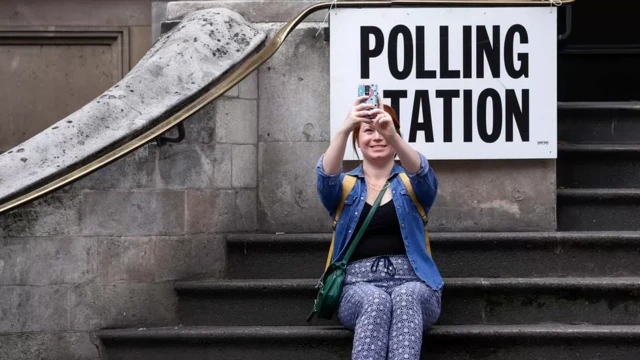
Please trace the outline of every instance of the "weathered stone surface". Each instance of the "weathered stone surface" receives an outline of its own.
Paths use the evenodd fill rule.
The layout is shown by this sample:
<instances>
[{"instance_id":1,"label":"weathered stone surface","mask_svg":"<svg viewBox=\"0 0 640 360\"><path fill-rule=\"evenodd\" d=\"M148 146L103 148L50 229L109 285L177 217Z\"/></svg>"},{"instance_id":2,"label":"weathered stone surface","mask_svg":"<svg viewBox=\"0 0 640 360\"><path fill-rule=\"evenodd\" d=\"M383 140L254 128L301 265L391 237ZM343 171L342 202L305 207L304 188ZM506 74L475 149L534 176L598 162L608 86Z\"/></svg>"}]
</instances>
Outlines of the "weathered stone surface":
<instances>
[{"instance_id":1,"label":"weathered stone surface","mask_svg":"<svg viewBox=\"0 0 640 360\"><path fill-rule=\"evenodd\" d=\"M232 154L232 185L234 188L257 187L257 145L233 145Z\"/></svg>"},{"instance_id":2,"label":"weathered stone surface","mask_svg":"<svg viewBox=\"0 0 640 360\"><path fill-rule=\"evenodd\" d=\"M178 144L172 144L154 149L155 157L155 165L154 180L156 188L231 188L231 165L232 161L231 146L226 144L212 145L201 145L197 146Z\"/></svg>"},{"instance_id":3,"label":"weathered stone surface","mask_svg":"<svg viewBox=\"0 0 640 360\"><path fill-rule=\"evenodd\" d=\"M210 145L215 139L215 102L207 105L192 115L183 122L185 129L185 137L179 144L197 144ZM164 135L174 138L178 137L178 132L176 128L173 128Z\"/></svg>"},{"instance_id":4,"label":"weathered stone surface","mask_svg":"<svg viewBox=\"0 0 640 360\"><path fill-rule=\"evenodd\" d=\"M75 284L93 280L96 276L96 255L97 249L95 240L91 238L16 238L12 239L0 239L0 285L36 285Z\"/></svg>"},{"instance_id":5,"label":"weathered stone surface","mask_svg":"<svg viewBox=\"0 0 640 360\"><path fill-rule=\"evenodd\" d=\"M331 220L328 214L321 204L317 195L315 166L320 156L328 148L328 143L322 142L296 142L292 143L278 142L260 143L259 166L259 202L258 222L260 231L273 232L326 232L331 230Z\"/></svg>"},{"instance_id":6,"label":"weathered stone surface","mask_svg":"<svg viewBox=\"0 0 640 360\"><path fill-rule=\"evenodd\" d=\"M239 84L239 97L245 99L258 99L258 69L249 75L243 80Z\"/></svg>"},{"instance_id":7,"label":"weathered stone surface","mask_svg":"<svg viewBox=\"0 0 640 360\"><path fill-rule=\"evenodd\" d=\"M208 278L218 278L222 276L224 270L225 258L225 242L223 237L218 235L195 236L191 235L187 237L159 237L155 238L155 250L156 262L155 277L157 281L188 280Z\"/></svg>"},{"instance_id":8,"label":"weathered stone surface","mask_svg":"<svg viewBox=\"0 0 640 360\"><path fill-rule=\"evenodd\" d=\"M163 190L161 191L112 191L108 192L98 191L88 191L83 194L84 199L82 213L82 231L84 235L121 235L126 236L182 234L184 230L185 216L185 194L181 191Z\"/></svg>"},{"instance_id":9,"label":"weathered stone surface","mask_svg":"<svg viewBox=\"0 0 640 360\"><path fill-rule=\"evenodd\" d=\"M151 186L151 179L153 168L153 163L150 159L149 155L149 146L144 146L139 149L127 155L113 163L91 174L77 182L71 185L71 189L94 189L98 190L105 189L130 189L147 188Z\"/></svg>"},{"instance_id":10,"label":"weathered stone surface","mask_svg":"<svg viewBox=\"0 0 640 360\"><path fill-rule=\"evenodd\" d=\"M98 247L97 256L98 278L99 284L108 285L121 282L153 282L155 278L156 264L154 253L155 247L155 242L153 238L121 237L123 238L101 238L97 240Z\"/></svg>"},{"instance_id":11,"label":"weathered stone surface","mask_svg":"<svg viewBox=\"0 0 640 360\"><path fill-rule=\"evenodd\" d=\"M223 96L228 97L233 97L231 98L238 97L239 93L239 85L235 85L235 86L228 90Z\"/></svg>"},{"instance_id":12,"label":"weathered stone surface","mask_svg":"<svg viewBox=\"0 0 640 360\"><path fill-rule=\"evenodd\" d=\"M555 160L522 160L517 162L509 161L434 161L432 165L439 179L439 191L430 215L430 229L437 231L552 231L556 229L556 189Z\"/></svg>"},{"instance_id":13,"label":"weathered stone surface","mask_svg":"<svg viewBox=\"0 0 640 360\"><path fill-rule=\"evenodd\" d=\"M235 198L235 191L231 190L198 191L194 190L187 192L187 233L193 234L204 233L230 232L235 230L236 211Z\"/></svg>"},{"instance_id":14,"label":"weathered stone surface","mask_svg":"<svg viewBox=\"0 0 640 360\"><path fill-rule=\"evenodd\" d=\"M90 332L51 332L49 333L38 333L4 334L0 335L0 359L7 360L32 360L36 359L59 360L99 360L99 355L97 346L92 343Z\"/></svg>"},{"instance_id":15,"label":"weathered stone surface","mask_svg":"<svg viewBox=\"0 0 640 360\"><path fill-rule=\"evenodd\" d=\"M249 232L257 230L258 227L257 222L257 191L252 189L244 189L240 190L236 190L236 231L245 231Z\"/></svg>"},{"instance_id":16,"label":"weathered stone surface","mask_svg":"<svg viewBox=\"0 0 640 360\"><path fill-rule=\"evenodd\" d=\"M294 30L278 52L259 68L259 137L260 141L328 141L330 136L329 129L330 116L329 109L329 44L320 36L315 37L317 27L308 27ZM269 29L270 34L276 29Z\"/></svg>"},{"instance_id":17,"label":"weathered stone surface","mask_svg":"<svg viewBox=\"0 0 640 360\"><path fill-rule=\"evenodd\" d=\"M53 286L0 286L0 328L0 332L57 331L69 330L70 313L68 303L70 287L66 285L55 285Z\"/></svg>"},{"instance_id":18,"label":"weathered stone surface","mask_svg":"<svg viewBox=\"0 0 640 360\"><path fill-rule=\"evenodd\" d=\"M295 1L282 1L272 0L262 1L241 0L237 1L174 1L169 3L167 7L167 20L178 20L190 13L197 10L215 7L224 7L238 12L244 16L247 20L254 23L263 22L287 22L304 10L304 9L318 1L299 0ZM302 21L322 21L327 11L317 11Z\"/></svg>"},{"instance_id":19,"label":"weathered stone surface","mask_svg":"<svg viewBox=\"0 0 640 360\"><path fill-rule=\"evenodd\" d=\"M44 236L69 235L75 235L79 234L80 217L80 197L76 194L52 194L35 201L27 205L4 214L0 214L0 233L4 233L4 236L15 237Z\"/></svg>"},{"instance_id":20,"label":"weathered stone surface","mask_svg":"<svg viewBox=\"0 0 640 360\"><path fill-rule=\"evenodd\" d=\"M253 144L257 143L257 129L258 125L257 104L257 100L233 99L218 99L215 104L216 134L216 140L221 143L249 144Z\"/></svg>"},{"instance_id":21,"label":"weathered stone surface","mask_svg":"<svg viewBox=\"0 0 640 360\"><path fill-rule=\"evenodd\" d=\"M176 300L172 283L158 283L156 284L117 284L105 286L91 284L76 286L71 290L69 298L69 308L72 309L70 322L72 331L92 330L103 328L168 326L177 324L175 316Z\"/></svg>"},{"instance_id":22,"label":"weathered stone surface","mask_svg":"<svg viewBox=\"0 0 640 360\"><path fill-rule=\"evenodd\" d=\"M96 154L125 140L133 134L163 119L166 113L197 93L255 50L266 37L262 32L253 28L238 14L226 9L220 8L200 11L187 16L181 25L159 40L141 61L128 73L126 77L99 97L76 112L10 151L0 155L0 202L6 201L41 179L66 174L75 165L93 158Z\"/></svg>"}]
</instances>

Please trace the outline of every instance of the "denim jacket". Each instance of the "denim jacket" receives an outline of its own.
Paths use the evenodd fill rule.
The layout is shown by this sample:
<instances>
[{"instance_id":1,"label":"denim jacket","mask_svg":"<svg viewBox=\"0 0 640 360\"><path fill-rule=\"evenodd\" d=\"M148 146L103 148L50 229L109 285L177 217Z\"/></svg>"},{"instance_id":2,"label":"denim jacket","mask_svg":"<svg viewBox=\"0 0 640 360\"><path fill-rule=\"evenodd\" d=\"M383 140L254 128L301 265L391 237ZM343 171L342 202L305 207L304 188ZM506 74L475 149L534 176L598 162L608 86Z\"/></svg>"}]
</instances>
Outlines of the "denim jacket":
<instances>
[{"instance_id":1,"label":"denim jacket","mask_svg":"<svg viewBox=\"0 0 640 360\"><path fill-rule=\"evenodd\" d=\"M434 261L428 253L426 248L424 223L416 207L398 174L403 172L407 174L416 195L427 213L433 204L436 196L438 183L434 172L424 155L420 154L421 168L415 173L409 173L402 167L395 164L389 177L390 187L408 257L418 277L435 290L441 290L444 282ZM337 223L335 230L334 250L332 256L332 261L339 257L346 249L348 242L352 237L366 201L367 189L361 165L346 174L342 170L335 174L325 174L323 167L323 154L317 163L317 189L322 203L333 219L342 195L342 180L347 175L357 176L357 180L353 189L346 199L340 218Z\"/></svg>"}]
</instances>

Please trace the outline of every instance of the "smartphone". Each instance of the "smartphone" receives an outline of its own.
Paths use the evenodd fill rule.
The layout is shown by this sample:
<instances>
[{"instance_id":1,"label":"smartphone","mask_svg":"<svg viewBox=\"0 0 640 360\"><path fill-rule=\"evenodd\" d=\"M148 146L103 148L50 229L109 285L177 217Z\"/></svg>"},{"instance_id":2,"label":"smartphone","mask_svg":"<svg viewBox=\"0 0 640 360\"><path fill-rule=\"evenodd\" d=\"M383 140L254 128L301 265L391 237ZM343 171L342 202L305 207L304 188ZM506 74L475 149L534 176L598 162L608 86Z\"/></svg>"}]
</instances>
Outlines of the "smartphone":
<instances>
[{"instance_id":1,"label":"smartphone","mask_svg":"<svg viewBox=\"0 0 640 360\"><path fill-rule=\"evenodd\" d=\"M369 97L362 102L365 103L373 104L375 109L379 107L378 99L379 101L378 94L378 84L360 84L358 88L358 97L368 95Z\"/></svg>"}]
</instances>

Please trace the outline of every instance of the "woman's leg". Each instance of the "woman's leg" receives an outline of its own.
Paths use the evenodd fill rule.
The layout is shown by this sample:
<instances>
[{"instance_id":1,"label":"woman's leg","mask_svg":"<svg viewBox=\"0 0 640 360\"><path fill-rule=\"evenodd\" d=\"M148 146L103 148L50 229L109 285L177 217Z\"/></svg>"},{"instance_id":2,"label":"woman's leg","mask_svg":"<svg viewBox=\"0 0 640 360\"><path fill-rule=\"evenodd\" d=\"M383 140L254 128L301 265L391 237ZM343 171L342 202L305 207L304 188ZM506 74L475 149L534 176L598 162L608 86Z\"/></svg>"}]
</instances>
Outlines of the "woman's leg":
<instances>
[{"instance_id":1,"label":"woman's leg","mask_svg":"<svg viewBox=\"0 0 640 360\"><path fill-rule=\"evenodd\" d=\"M385 360L388 349L388 339L391 316L391 298L385 291L367 283L357 283L343 287L343 293L338 312L338 318L344 326L354 331L354 340L352 354L352 360L370 359L375 360Z\"/></svg>"},{"instance_id":2,"label":"woman's leg","mask_svg":"<svg viewBox=\"0 0 640 360\"><path fill-rule=\"evenodd\" d=\"M436 322L440 314L440 294L421 282L417 281L410 281L398 286L392 290L391 295L393 309L389 343L389 360L419 360L422 342L422 333Z\"/></svg>"}]
</instances>

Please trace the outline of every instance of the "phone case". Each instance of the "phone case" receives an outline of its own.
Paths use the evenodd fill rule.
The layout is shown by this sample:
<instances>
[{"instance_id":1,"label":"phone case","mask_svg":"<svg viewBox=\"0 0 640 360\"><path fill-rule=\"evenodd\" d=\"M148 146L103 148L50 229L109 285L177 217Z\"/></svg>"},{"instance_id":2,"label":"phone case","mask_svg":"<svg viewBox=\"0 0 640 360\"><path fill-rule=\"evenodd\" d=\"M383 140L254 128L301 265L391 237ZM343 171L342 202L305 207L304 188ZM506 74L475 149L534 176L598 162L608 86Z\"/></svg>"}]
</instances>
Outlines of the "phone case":
<instances>
[{"instance_id":1,"label":"phone case","mask_svg":"<svg viewBox=\"0 0 640 360\"><path fill-rule=\"evenodd\" d=\"M358 96L361 97L359 96L369 95L369 98L365 99L362 103L368 103L373 104L377 109L379 105L378 100L378 88L377 84L360 84L358 88Z\"/></svg>"}]
</instances>

